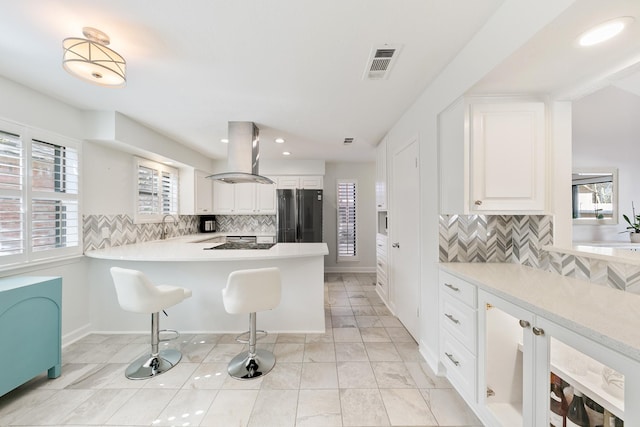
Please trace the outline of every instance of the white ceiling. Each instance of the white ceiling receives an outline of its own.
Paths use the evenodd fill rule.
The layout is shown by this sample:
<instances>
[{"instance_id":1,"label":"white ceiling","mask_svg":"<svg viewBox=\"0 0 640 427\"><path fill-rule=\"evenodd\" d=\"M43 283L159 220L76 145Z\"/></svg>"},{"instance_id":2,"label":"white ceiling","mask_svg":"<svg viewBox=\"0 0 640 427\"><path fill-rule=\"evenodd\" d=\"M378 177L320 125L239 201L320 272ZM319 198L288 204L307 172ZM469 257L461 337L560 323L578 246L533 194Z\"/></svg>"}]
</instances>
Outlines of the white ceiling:
<instances>
[{"instance_id":1,"label":"white ceiling","mask_svg":"<svg viewBox=\"0 0 640 427\"><path fill-rule=\"evenodd\" d=\"M485 22L503 0L269 0L92 0L0 0L0 75L82 109L119 112L213 158L226 157L226 146L218 141L226 136L228 120L254 121L261 130L261 157L278 159L286 148L293 158L353 161L374 160L374 147L423 90ZM66 73L61 66L63 38L82 37L83 26L96 27L111 36L111 47L127 59L127 86L122 89L102 88L79 80ZM387 43L404 45L388 81L366 81L362 78L372 46ZM345 137L356 137L355 143L345 148L342 143ZM283 146L272 143L277 136L287 139Z\"/></svg>"}]
</instances>

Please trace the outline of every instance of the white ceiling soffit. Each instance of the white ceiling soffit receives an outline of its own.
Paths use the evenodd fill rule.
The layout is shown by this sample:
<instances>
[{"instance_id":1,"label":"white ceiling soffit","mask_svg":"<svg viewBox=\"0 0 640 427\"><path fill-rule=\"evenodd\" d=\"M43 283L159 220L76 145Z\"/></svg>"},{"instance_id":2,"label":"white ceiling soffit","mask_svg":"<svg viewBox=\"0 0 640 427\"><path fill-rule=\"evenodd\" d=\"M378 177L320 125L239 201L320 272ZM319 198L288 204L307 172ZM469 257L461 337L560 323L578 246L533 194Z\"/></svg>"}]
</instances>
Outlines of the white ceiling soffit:
<instances>
[{"instance_id":1,"label":"white ceiling soffit","mask_svg":"<svg viewBox=\"0 0 640 427\"><path fill-rule=\"evenodd\" d=\"M374 80L386 80L389 76L390 72L398 57L403 45L397 44L390 45L388 44L378 46L374 46L371 50L365 69L363 79Z\"/></svg>"},{"instance_id":2,"label":"white ceiling soffit","mask_svg":"<svg viewBox=\"0 0 640 427\"><path fill-rule=\"evenodd\" d=\"M518 94L527 93L550 94L553 99L562 100L574 100L611 84L617 84L618 79L624 79L620 87L631 92L640 93L640 86L632 87L640 83L640 79L628 77L640 59L640 0L580 0L575 2L520 49L489 73L473 87L470 93L479 95L490 94ZM589 29L606 21L623 16L631 16L636 19L618 36L601 44L588 47L580 47L577 42L579 36Z\"/></svg>"}]
</instances>

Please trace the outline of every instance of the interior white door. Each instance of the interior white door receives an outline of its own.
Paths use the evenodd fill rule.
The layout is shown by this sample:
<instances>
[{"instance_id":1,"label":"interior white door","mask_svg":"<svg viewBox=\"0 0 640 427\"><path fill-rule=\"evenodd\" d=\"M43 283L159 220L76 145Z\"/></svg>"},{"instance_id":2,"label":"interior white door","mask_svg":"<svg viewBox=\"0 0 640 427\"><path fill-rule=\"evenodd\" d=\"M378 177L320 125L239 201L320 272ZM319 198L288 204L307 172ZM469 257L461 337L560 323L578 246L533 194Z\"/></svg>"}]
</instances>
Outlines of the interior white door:
<instances>
[{"instance_id":1,"label":"interior white door","mask_svg":"<svg viewBox=\"0 0 640 427\"><path fill-rule=\"evenodd\" d=\"M419 243L420 227L419 192L419 159L418 142L417 138L411 140L404 146L393 153L392 166L392 209L390 234L392 243L391 252L392 263L391 267L394 305L397 316L412 336L418 341L419 337L420 279L420 247Z\"/></svg>"}]
</instances>

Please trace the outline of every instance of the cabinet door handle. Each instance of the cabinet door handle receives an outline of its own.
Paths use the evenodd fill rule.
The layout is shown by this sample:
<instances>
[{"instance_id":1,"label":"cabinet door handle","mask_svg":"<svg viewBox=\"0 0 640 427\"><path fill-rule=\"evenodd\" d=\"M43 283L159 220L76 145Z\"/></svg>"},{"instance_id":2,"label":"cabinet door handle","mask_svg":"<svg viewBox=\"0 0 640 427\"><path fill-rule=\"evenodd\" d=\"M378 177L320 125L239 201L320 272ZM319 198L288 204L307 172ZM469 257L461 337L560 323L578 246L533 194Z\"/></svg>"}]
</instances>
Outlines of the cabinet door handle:
<instances>
[{"instance_id":1,"label":"cabinet door handle","mask_svg":"<svg viewBox=\"0 0 640 427\"><path fill-rule=\"evenodd\" d=\"M534 327L532 329L533 333L537 336L541 336L544 335L544 330L542 328Z\"/></svg>"},{"instance_id":2,"label":"cabinet door handle","mask_svg":"<svg viewBox=\"0 0 640 427\"><path fill-rule=\"evenodd\" d=\"M457 324L461 323L460 322L460 321L453 316L453 315L446 313L445 312L445 316L454 323Z\"/></svg>"},{"instance_id":3,"label":"cabinet door handle","mask_svg":"<svg viewBox=\"0 0 640 427\"><path fill-rule=\"evenodd\" d=\"M530 322L522 319L518 321L520 322L519 323L522 328L529 328L530 326Z\"/></svg>"},{"instance_id":4,"label":"cabinet door handle","mask_svg":"<svg viewBox=\"0 0 640 427\"><path fill-rule=\"evenodd\" d=\"M399 242L396 242L392 244L392 247L395 248L399 248L400 246Z\"/></svg>"},{"instance_id":5,"label":"cabinet door handle","mask_svg":"<svg viewBox=\"0 0 640 427\"><path fill-rule=\"evenodd\" d=\"M481 200L477 200L473 203L477 206L478 206L482 205L482 201Z\"/></svg>"},{"instance_id":6,"label":"cabinet door handle","mask_svg":"<svg viewBox=\"0 0 640 427\"><path fill-rule=\"evenodd\" d=\"M459 288L453 285L448 283L444 283L445 286L451 289L456 292L459 292L460 290Z\"/></svg>"},{"instance_id":7,"label":"cabinet door handle","mask_svg":"<svg viewBox=\"0 0 640 427\"><path fill-rule=\"evenodd\" d=\"M460 362L455 359L452 354L445 352L445 354L455 366L459 366L460 364Z\"/></svg>"}]
</instances>

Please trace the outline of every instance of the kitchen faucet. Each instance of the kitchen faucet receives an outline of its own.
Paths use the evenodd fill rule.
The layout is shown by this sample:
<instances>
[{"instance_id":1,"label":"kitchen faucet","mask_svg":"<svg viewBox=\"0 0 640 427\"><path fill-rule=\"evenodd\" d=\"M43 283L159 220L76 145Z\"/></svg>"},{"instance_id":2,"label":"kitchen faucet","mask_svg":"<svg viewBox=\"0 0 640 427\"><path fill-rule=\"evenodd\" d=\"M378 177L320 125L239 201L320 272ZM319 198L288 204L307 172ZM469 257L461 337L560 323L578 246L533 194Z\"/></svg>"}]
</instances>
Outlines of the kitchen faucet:
<instances>
[{"instance_id":1,"label":"kitchen faucet","mask_svg":"<svg viewBox=\"0 0 640 427\"><path fill-rule=\"evenodd\" d=\"M176 218L175 218L170 214L165 214L162 220L162 227L160 239L162 240L166 239L167 233L165 221L167 217L169 217L173 218L174 222L174 225L178 225L178 222Z\"/></svg>"}]
</instances>

